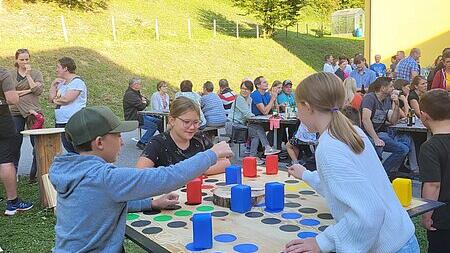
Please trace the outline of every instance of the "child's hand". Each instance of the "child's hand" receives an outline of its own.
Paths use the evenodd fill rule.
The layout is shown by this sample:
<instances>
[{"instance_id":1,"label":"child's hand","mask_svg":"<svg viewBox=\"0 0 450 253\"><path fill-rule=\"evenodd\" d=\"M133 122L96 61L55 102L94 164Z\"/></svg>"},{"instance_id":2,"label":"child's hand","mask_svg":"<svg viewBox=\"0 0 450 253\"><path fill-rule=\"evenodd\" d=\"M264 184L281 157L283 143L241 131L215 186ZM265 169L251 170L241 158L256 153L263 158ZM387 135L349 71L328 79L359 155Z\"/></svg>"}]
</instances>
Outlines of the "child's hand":
<instances>
[{"instance_id":1,"label":"child's hand","mask_svg":"<svg viewBox=\"0 0 450 253\"><path fill-rule=\"evenodd\" d=\"M167 207L175 205L179 203L178 198L179 200L179 195L176 193L172 192L168 194L166 194L158 198L153 200L151 206L152 204L152 209L166 209Z\"/></svg>"},{"instance_id":2,"label":"child's hand","mask_svg":"<svg viewBox=\"0 0 450 253\"><path fill-rule=\"evenodd\" d=\"M286 244L286 247L284 251L286 253L301 253L303 252L320 253L320 249L317 243L315 238L309 238L305 239L295 239Z\"/></svg>"},{"instance_id":3,"label":"child's hand","mask_svg":"<svg viewBox=\"0 0 450 253\"><path fill-rule=\"evenodd\" d=\"M293 176L298 179L302 179L303 174L306 169L305 167L299 164L294 164L286 169L288 169L288 174Z\"/></svg>"}]
</instances>

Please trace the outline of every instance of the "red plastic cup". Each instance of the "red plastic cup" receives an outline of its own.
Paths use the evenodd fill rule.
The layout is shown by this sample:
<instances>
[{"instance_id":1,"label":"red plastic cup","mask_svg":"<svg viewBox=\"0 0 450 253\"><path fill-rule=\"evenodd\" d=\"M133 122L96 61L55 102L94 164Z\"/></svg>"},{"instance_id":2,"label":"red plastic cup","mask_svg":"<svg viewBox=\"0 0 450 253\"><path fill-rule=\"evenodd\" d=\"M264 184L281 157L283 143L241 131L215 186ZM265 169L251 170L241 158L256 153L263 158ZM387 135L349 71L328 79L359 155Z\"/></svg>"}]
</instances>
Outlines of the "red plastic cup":
<instances>
[{"instance_id":1,"label":"red plastic cup","mask_svg":"<svg viewBox=\"0 0 450 253\"><path fill-rule=\"evenodd\" d=\"M269 175L273 175L278 174L278 155L269 155L267 156L266 157L266 174Z\"/></svg>"},{"instance_id":2,"label":"red plastic cup","mask_svg":"<svg viewBox=\"0 0 450 253\"><path fill-rule=\"evenodd\" d=\"M255 177L257 176L256 161L256 157L245 157L243 160L243 173L244 177Z\"/></svg>"},{"instance_id":3,"label":"red plastic cup","mask_svg":"<svg viewBox=\"0 0 450 253\"><path fill-rule=\"evenodd\" d=\"M187 204L193 204L191 205L203 203L202 202L202 194L201 187L202 183L201 179L197 178L195 178L187 184Z\"/></svg>"}]
</instances>

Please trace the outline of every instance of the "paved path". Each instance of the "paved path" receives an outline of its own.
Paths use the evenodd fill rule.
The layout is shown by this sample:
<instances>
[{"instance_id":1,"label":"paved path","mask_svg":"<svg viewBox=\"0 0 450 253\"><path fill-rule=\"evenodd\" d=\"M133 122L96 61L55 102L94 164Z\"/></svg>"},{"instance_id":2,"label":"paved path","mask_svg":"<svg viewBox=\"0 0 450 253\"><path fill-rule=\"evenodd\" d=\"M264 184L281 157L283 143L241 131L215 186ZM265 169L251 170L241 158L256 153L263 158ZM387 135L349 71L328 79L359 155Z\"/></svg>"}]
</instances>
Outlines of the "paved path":
<instances>
[{"instance_id":1,"label":"paved path","mask_svg":"<svg viewBox=\"0 0 450 253\"><path fill-rule=\"evenodd\" d=\"M136 147L136 141L132 140L138 137L138 130L126 133L122 133L122 137L124 144L121 150L117 164L119 166L124 166L133 167L135 164L142 151ZM32 149L28 136L25 135L21 151L22 156L19 165L19 175L28 175L31 165L32 159L31 155ZM413 183L413 194L416 198L420 196L421 183L414 180ZM233 148L236 155L237 151L237 144ZM239 160L234 160L233 163L239 163ZM285 168L284 164L279 166Z\"/></svg>"}]
</instances>

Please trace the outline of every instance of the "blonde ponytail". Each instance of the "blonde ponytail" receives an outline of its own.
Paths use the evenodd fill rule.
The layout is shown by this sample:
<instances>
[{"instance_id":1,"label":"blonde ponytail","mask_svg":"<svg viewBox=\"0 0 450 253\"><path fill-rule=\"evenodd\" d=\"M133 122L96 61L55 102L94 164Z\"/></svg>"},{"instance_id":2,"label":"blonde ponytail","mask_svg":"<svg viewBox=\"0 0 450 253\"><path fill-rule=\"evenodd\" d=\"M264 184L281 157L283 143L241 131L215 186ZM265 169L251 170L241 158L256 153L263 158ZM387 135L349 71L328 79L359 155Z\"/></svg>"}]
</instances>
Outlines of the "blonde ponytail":
<instances>
[{"instance_id":1,"label":"blonde ponytail","mask_svg":"<svg viewBox=\"0 0 450 253\"><path fill-rule=\"evenodd\" d=\"M345 95L344 87L340 78L331 73L320 72L311 75L304 79L296 88L296 99L298 103L308 102L314 109L332 113L332 119L329 125L328 130L333 137L349 146L354 153L361 154L365 147L363 140L354 127L351 121L338 110L344 105Z\"/></svg>"}]
</instances>

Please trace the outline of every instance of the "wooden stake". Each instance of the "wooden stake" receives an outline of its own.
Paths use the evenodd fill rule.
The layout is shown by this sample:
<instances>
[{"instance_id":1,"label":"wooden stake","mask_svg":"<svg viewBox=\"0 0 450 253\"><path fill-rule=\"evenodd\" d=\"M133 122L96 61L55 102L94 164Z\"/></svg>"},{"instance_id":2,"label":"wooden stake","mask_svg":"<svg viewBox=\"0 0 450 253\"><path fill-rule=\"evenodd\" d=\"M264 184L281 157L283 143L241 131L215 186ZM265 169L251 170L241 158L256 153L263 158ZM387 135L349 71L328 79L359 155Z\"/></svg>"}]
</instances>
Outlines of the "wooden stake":
<instances>
[{"instance_id":1,"label":"wooden stake","mask_svg":"<svg viewBox=\"0 0 450 253\"><path fill-rule=\"evenodd\" d=\"M66 42L70 41L68 39L68 34L65 22L64 16L62 14L61 16L61 21L63 33L64 38L65 42Z\"/></svg>"},{"instance_id":2,"label":"wooden stake","mask_svg":"<svg viewBox=\"0 0 450 253\"><path fill-rule=\"evenodd\" d=\"M115 18L116 17L112 16L112 29L113 41L117 41L116 28L115 22Z\"/></svg>"},{"instance_id":3,"label":"wooden stake","mask_svg":"<svg viewBox=\"0 0 450 253\"><path fill-rule=\"evenodd\" d=\"M188 20L188 33L189 39L192 39L191 28L191 22L189 17Z\"/></svg>"},{"instance_id":4,"label":"wooden stake","mask_svg":"<svg viewBox=\"0 0 450 253\"><path fill-rule=\"evenodd\" d=\"M236 37L239 38L239 23L240 22L236 21Z\"/></svg>"},{"instance_id":5,"label":"wooden stake","mask_svg":"<svg viewBox=\"0 0 450 253\"><path fill-rule=\"evenodd\" d=\"M257 23L256 28L256 38L259 38L259 26Z\"/></svg>"},{"instance_id":6,"label":"wooden stake","mask_svg":"<svg viewBox=\"0 0 450 253\"><path fill-rule=\"evenodd\" d=\"M213 36L216 37L216 21L214 18L213 23Z\"/></svg>"}]
</instances>

